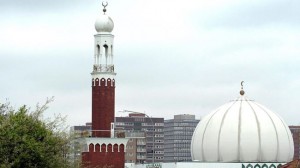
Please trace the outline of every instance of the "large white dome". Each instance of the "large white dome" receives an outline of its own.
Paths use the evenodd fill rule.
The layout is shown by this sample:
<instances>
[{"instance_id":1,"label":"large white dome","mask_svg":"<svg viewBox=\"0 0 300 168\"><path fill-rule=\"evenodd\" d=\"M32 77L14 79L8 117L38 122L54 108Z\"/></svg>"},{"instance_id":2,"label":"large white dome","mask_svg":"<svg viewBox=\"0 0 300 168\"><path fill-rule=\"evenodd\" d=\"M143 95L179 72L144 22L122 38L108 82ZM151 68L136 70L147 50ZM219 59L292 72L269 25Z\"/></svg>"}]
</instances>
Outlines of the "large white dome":
<instances>
[{"instance_id":1,"label":"large white dome","mask_svg":"<svg viewBox=\"0 0 300 168\"><path fill-rule=\"evenodd\" d=\"M265 107L242 96L241 97L218 108L203 118L197 126L192 137L191 150L192 159L207 162L287 162L293 160L294 146L292 136L288 127L280 117Z\"/></svg>"}]
</instances>

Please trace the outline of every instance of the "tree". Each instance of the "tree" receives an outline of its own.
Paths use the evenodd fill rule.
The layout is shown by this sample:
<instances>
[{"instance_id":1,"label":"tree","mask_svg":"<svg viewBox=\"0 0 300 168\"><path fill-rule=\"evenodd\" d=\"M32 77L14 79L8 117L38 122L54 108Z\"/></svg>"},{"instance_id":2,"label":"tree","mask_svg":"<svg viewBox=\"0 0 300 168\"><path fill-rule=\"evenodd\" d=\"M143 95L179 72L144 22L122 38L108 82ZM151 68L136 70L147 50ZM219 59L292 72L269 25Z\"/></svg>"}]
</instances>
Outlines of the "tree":
<instances>
[{"instance_id":1,"label":"tree","mask_svg":"<svg viewBox=\"0 0 300 168\"><path fill-rule=\"evenodd\" d=\"M58 116L53 120L44 120L42 117L43 112L48 108L48 104L54 99L47 99L45 104L41 106L38 104L35 110L32 111L25 105L16 110L10 107L9 103L4 104L0 104L0 168L20 168L27 167L25 168L35 167L52 168L69 167L69 165L66 156L68 149L68 145L69 139L63 128L64 118Z\"/></svg>"}]
</instances>

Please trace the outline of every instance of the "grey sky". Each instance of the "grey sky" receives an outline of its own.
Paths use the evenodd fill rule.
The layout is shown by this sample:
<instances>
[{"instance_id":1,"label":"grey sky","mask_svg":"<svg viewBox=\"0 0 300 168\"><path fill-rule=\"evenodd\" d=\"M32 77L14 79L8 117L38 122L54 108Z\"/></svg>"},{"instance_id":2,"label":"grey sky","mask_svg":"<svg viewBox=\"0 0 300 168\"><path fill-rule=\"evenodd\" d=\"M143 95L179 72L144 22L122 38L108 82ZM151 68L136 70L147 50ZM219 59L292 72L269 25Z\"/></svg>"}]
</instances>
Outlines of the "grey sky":
<instances>
[{"instance_id":1,"label":"grey sky","mask_svg":"<svg viewBox=\"0 0 300 168\"><path fill-rule=\"evenodd\" d=\"M115 38L115 63L117 75L116 100L116 116L124 115L117 112L124 109L145 112L151 116L171 118L174 114L187 113L196 114L198 118L206 114L230 100L235 99L238 95L241 80L245 81L244 88L248 97L264 105L284 118L288 124L299 124L299 112L297 106L300 102L297 96L300 92L300 51L299 47L300 43L300 1L294 0L237 1L233 0L193 0L183 1L175 0L129 1L111 0L107 9L115 24L114 32ZM38 102L42 102L48 97L55 96L55 101L47 112L45 117L60 113L68 116L68 125L83 124L91 119L91 100L90 73L92 69L93 57L93 36L96 32L94 28L95 18L102 12L101 1L91 0L40 1L36 0L18 1L6 1L0 0L0 71L1 79L0 88L1 94L0 101L4 102L7 98L15 107L25 104L33 106Z\"/></svg>"}]
</instances>

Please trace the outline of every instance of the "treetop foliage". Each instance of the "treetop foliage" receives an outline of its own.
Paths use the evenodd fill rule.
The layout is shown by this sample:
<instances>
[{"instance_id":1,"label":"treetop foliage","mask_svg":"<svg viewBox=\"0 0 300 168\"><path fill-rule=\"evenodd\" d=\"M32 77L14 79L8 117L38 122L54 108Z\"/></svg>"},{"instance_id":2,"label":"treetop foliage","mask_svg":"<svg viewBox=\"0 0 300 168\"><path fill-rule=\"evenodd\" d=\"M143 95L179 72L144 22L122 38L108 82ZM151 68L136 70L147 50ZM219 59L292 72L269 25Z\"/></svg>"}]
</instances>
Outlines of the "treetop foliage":
<instances>
[{"instance_id":1,"label":"treetop foliage","mask_svg":"<svg viewBox=\"0 0 300 168\"><path fill-rule=\"evenodd\" d=\"M60 116L56 116L54 120L44 120L42 117L43 112L48 108L48 104L54 99L47 99L46 103L40 106L39 103L33 111L25 105L16 110L9 105L9 103L1 104L0 102L0 168L28 168L35 167L52 168L69 167L66 157L68 150L68 145L69 139L63 128L64 122L64 118Z\"/></svg>"}]
</instances>

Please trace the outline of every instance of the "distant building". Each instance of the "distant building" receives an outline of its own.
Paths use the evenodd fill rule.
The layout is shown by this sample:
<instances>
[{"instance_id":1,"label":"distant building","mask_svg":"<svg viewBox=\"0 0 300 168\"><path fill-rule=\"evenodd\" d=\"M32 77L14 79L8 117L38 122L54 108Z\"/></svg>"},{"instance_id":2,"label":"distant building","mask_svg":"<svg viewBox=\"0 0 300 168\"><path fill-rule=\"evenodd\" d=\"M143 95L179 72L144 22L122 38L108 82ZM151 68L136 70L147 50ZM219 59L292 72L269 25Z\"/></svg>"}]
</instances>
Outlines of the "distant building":
<instances>
[{"instance_id":1,"label":"distant building","mask_svg":"<svg viewBox=\"0 0 300 168\"><path fill-rule=\"evenodd\" d=\"M183 114L181 115L174 115L174 119L165 120L164 123L164 162L173 162L192 161L191 154L191 141L193 134L194 130L199 122L200 120L195 120L195 115Z\"/></svg>"},{"instance_id":2,"label":"distant building","mask_svg":"<svg viewBox=\"0 0 300 168\"><path fill-rule=\"evenodd\" d=\"M146 160L146 133L144 132L126 132L125 135L126 138L130 138L127 143L125 155L125 162L130 163L144 163Z\"/></svg>"},{"instance_id":3,"label":"distant building","mask_svg":"<svg viewBox=\"0 0 300 168\"><path fill-rule=\"evenodd\" d=\"M127 145L127 152L125 158L126 162L131 162L135 160L130 157L136 157L135 164L136 163L151 163L152 161L157 162L163 162L164 152L164 118L158 118L146 117L146 115L141 113L130 113L128 117L116 117L116 129L118 130L123 129L126 135L130 135L130 133L144 133L144 137L138 137L134 139L132 138ZM133 148L132 152L129 152L129 148ZM135 142L137 146L134 147ZM136 156L134 155L136 151Z\"/></svg>"},{"instance_id":4,"label":"distant building","mask_svg":"<svg viewBox=\"0 0 300 168\"><path fill-rule=\"evenodd\" d=\"M299 151L300 143L300 126L289 126L289 127L291 131L294 143L294 160L299 159L300 159L300 152L299 154L300 150Z\"/></svg>"},{"instance_id":5,"label":"distant building","mask_svg":"<svg viewBox=\"0 0 300 168\"><path fill-rule=\"evenodd\" d=\"M91 137L91 127L92 129L91 123L86 123L86 125L84 125L74 126L70 127L70 134L73 139L70 144L70 152L68 157L71 162L75 163L80 161L81 159L81 150L80 139L86 137Z\"/></svg>"},{"instance_id":6,"label":"distant building","mask_svg":"<svg viewBox=\"0 0 300 168\"><path fill-rule=\"evenodd\" d=\"M71 135L72 136L76 138L86 137L90 137L91 135L91 127L92 129L91 123L86 123L86 125L74 126L70 127L70 131Z\"/></svg>"}]
</instances>

